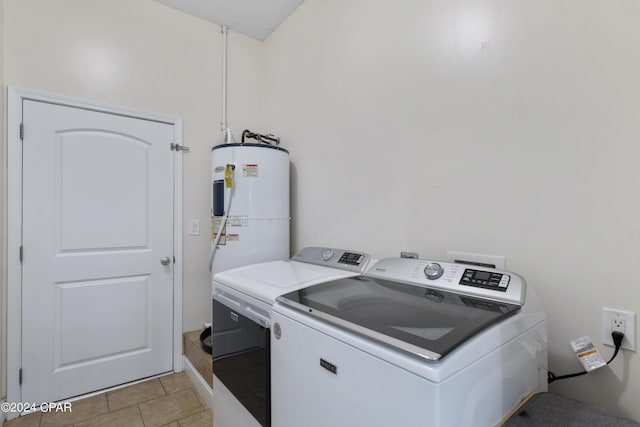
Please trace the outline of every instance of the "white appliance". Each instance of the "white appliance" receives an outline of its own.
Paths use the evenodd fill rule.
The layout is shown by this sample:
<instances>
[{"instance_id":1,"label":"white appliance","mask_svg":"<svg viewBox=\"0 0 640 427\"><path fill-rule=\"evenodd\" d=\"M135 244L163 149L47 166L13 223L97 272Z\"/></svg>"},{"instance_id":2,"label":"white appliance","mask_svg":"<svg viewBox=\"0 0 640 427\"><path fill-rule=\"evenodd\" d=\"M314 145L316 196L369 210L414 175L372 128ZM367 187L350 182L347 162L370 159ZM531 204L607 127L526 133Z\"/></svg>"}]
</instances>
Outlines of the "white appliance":
<instances>
[{"instance_id":1,"label":"white appliance","mask_svg":"<svg viewBox=\"0 0 640 427\"><path fill-rule=\"evenodd\" d=\"M345 278L304 288L279 297L272 310L271 362L272 366L272 424L278 427L475 426L493 426L498 424L518 402L530 393L547 390L547 349L546 316L536 295L517 274L480 267L420 260L395 258L381 260L370 268L365 276Z\"/></svg>"},{"instance_id":2,"label":"white appliance","mask_svg":"<svg viewBox=\"0 0 640 427\"><path fill-rule=\"evenodd\" d=\"M213 278L214 273L241 266L278 259L288 259L290 255L289 248L289 155L287 150L275 145L244 143L230 143L212 147L212 240L216 238L220 227L222 232L217 243L213 245L210 260Z\"/></svg>"},{"instance_id":3,"label":"white appliance","mask_svg":"<svg viewBox=\"0 0 640 427\"><path fill-rule=\"evenodd\" d=\"M216 427L251 427L277 425L271 423L270 408L270 343L271 308L278 295L319 283L362 274L371 263L369 255L340 249L309 247L301 250L289 260L273 261L232 269L215 275L213 289L213 363L214 423Z\"/></svg>"}]
</instances>

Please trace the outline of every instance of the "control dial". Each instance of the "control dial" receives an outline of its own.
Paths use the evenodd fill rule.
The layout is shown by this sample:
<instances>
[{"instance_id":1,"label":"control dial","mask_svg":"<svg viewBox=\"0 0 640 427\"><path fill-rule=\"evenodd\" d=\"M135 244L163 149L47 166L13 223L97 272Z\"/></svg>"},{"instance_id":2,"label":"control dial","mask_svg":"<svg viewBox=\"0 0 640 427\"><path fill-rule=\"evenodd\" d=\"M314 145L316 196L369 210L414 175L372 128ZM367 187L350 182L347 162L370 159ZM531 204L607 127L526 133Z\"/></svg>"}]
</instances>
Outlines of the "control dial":
<instances>
[{"instance_id":1,"label":"control dial","mask_svg":"<svg viewBox=\"0 0 640 427\"><path fill-rule=\"evenodd\" d=\"M444 271L444 270L440 264L433 262L428 264L427 264L425 268L424 269L424 273L427 279L432 280L433 280L437 279L443 275Z\"/></svg>"},{"instance_id":2,"label":"control dial","mask_svg":"<svg viewBox=\"0 0 640 427\"><path fill-rule=\"evenodd\" d=\"M326 249L321 253L321 257L323 261L329 261L333 256L334 255L333 250L329 249Z\"/></svg>"}]
</instances>

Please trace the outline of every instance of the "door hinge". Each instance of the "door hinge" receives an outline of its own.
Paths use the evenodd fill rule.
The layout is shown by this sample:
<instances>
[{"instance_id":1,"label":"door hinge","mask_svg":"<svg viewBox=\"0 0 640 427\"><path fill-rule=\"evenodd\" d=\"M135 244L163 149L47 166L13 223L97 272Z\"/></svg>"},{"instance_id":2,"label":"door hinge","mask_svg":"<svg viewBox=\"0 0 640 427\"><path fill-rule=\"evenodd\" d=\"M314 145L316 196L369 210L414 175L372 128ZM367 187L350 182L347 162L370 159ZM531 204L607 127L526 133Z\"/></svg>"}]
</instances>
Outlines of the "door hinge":
<instances>
[{"instance_id":1,"label":"door hinge","mask_svg":"<svg viewBox=\"0 0 640 427\"><path fill-rule=\"evenodd\" d=\"M22 385L23 379L23 370L21 367L19 370L19 385Z\"/></svg>"},{"instance_id":2,"label":"door hinge","mask_svg":"<svg viewBox=\"0 0 640 427\"><path fill-rule=\"evenodd\" d=\"M19 260L22 265L23 259L23 246L20 246L19 251Z\"/></svg>"},{"instance_id":3,"label":"door hinge","mask_svg":"<svg viewBox=\"0 0 640 427\"><path fill-rule=\"evenodd\" d=\"M19 130L19 136L21 140L24 140L24 124L22 123L20 123Z\"/></svg>"},{"instance_id":4,"label":"door hinge","mask_svg":"<svg viewBox=\"0 0 640 427\"><path fill-rule=\"evenodd\" d=\"M182 151L186 153L189 153L190 151L190 147L182 145L175 143L171 143L170 147L171 151Z\"/></svg>"}]
</instances>

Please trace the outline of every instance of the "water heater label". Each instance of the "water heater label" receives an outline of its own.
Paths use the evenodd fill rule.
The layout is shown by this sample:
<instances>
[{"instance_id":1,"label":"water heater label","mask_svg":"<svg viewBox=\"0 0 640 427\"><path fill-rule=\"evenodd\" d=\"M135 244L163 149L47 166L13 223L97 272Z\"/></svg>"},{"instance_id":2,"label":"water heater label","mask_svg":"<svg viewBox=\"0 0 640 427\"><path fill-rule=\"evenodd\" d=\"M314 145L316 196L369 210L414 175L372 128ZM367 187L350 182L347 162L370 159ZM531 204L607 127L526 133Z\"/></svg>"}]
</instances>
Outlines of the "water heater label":
<instances>
[{"instance_id":1,"label":"water heater label","mask_svg":"<svg viewBox=\"0 0 640 427\"><path fill-rule=\"evenodd\" d=\"M258 177L258 164L244 164L243 167L243 177Z\"/></svg>"},{"instance_id":2,"label":"water heater label","mask_svg":"<svg viewBox=\"0 0 640 427\"><path fill-rule=\"evenodd\" d=\"M219 229L222 222L222 216L212 216L211 219L211 241L215 240L216 237ZM218 244L221 245L225 245L226 243L226 224L224 228L222 231L222 235L220 239Z\"/></svg>"}]
</instances>

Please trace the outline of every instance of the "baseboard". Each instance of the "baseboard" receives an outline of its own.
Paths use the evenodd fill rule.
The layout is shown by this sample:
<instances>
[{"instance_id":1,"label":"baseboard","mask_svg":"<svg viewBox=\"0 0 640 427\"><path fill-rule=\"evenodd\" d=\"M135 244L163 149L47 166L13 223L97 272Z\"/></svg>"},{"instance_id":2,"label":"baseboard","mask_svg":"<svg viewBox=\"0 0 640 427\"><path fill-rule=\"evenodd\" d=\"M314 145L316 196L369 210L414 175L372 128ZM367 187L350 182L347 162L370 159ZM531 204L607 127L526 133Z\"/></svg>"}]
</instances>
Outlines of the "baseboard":
<instances>
[{"instance_id":1,"label":"baseboard","mask_svg":"<svg viewBox=\"0 0 640 427\"><path fill-rule=\"evenodd\" d=\"M4 411L0 411L0 427L2 427L4 424L6 420L6 413ZM2 402L4 403L5 401L3 400Z\"/></svg>"},{"instance_id":2,"label":"baseboard","mask_svg":"<svg viewBox=\"0 0 640 427\"><path fill-rule=\"evenodd\" d=\"M183 355L183 364L184 370L187 375L200 395L203 399L209 408L213 411L213 392L211 388L208 384L202 377L200 374L190 362L187 357Z\"/></svg>"}]
</instances>

